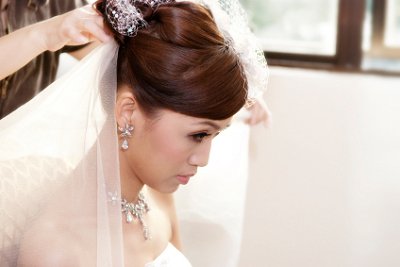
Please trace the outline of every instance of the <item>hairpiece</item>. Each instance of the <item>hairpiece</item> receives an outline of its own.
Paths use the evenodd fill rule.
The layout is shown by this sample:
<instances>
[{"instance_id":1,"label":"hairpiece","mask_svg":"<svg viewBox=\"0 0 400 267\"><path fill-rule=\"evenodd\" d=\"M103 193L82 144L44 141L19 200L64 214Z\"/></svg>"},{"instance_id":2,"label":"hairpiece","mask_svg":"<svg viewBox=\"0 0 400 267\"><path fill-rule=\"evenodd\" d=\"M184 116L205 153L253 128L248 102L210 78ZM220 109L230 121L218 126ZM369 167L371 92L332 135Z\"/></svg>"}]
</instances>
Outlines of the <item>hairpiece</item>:
<instances>
[{"instance_id":1,"label":"hairpiece","mask_svg":"<svg viewBox=\"0 0 400 267\"><path fill-rule=\"evenodd\" d=\"M135 1L143 2L147 2L153 9L159 6L160 5L170 3L175 1L173 0L146 0L148 1L144 0L137 0Z\"/></svg>"},{"instance_id":2,"label":"hairpiece","mask_svg":"<svg viewBox=\"0 0 400 267\"><path fill-rule=\"evenodd\" d=\"M124 36L132 37L136 36L138 30L147 26L147 23L139 9L135 7L135 3L142 3L147 5L154 9L158 7L159 5L169 3L175 0L107 0L105 6L105 11L107 18L114 30Z\"/></svg>"},{"instance_id":3,"label":"hairpiece","mask_svg":"<svg viewBox=\"0 0 400 267\"><path fill-rule=\"evenodd\" d=\"M206 7L211 10L215 21L218 27L223 34L225 39L225 43L233 48L238 55L243 66L249 89L246 106L249 107L261 97L266 88L268 81L268 66L262 49L260 48L259 41L249 27L249 22L245 11L239 1L240 0L191 0Z\"/></svg>"}]
</instances>

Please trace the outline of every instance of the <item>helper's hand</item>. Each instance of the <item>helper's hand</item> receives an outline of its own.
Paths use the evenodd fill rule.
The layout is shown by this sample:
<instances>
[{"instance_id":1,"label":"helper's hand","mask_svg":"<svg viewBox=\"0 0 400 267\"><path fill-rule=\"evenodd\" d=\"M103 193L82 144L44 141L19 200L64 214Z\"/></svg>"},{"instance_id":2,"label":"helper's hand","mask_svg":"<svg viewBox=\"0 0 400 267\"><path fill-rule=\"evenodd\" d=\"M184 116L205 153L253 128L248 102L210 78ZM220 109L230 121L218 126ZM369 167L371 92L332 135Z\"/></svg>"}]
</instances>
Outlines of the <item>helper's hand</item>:
<instances>
[{"instance_id":1,"label":"helper's hand","mask_svg":"<svg viewBox=\"0 0 400 267\"><path fill-rule=\"evenodd\" d=\"M21 68L38 55L48 50L53 51L59 50L65 45L81 45L97 39L102 42L106 42L112 39L105 31L103 25L103 18L90 6L86 6L38 23L31 25L25 27L4 36L0 38L0 60L1 64L0 73L0 80L10 75Z\"/></svg>"},{"instance_id":2,"label":"helper's hand","mask_svg":"<svg viewBox=\"0 0 400 267\"><path fill-rule=\"evenodd\" d=\"M42 22L36 26L40 27L39 31L44 33L43 45L45 50L56 51L66 45L80 45L85 44L94 40L98 40L102 42L107 42L112 38L104 31L103 18L92 8L91 4L83 7L73 10L62 15L57 16Z\"/></svg>"},{"instance_id":3,"label":"helper's hand","mask_svg":"<svg viewBox=\"0 0 400 267\"><path fill-rule=\"evenodd\" d=\"M255 125L260 123L264 123L265 126L270 126L271 122L271 114L266 104L261 100L257 99L253 105L249 108L248 109L250 112L250 116L244 122L250 125Z\"/></svg>"}]
</instances>

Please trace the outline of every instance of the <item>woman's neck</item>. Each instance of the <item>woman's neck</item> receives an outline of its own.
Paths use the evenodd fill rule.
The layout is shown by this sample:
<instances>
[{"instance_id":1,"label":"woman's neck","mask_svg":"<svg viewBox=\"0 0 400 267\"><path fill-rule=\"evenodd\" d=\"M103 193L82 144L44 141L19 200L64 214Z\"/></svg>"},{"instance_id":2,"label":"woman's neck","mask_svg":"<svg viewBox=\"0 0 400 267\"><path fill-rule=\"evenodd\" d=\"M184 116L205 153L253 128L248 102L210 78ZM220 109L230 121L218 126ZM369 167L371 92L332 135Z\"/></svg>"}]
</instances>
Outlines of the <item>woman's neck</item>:
<instances>
[{"instance_id":1,"label":"woman's neck","mask_svg":"<svg viewBox=\"0 0 400 267\"><path fill-rule=\"evenodd\" d=\"M138 198L139 193L142 189L144 185L136 176L132 169L128 163L126 156L126 154L122 151L119 152L120 166L120 171L121 193L121 197L129 202L136 202Z\"/></svg>"}]
</instances>

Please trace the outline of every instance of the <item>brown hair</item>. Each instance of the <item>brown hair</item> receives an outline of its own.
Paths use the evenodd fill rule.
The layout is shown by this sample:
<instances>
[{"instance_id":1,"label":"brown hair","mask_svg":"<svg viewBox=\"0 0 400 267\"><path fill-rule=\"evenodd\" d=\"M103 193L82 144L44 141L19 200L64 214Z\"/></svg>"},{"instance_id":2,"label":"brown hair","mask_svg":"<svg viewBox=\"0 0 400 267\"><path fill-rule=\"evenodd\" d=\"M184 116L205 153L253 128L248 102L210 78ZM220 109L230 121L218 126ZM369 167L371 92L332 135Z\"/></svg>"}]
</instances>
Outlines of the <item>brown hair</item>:
<instances>
[{"instance_id":1,"label":"brown hair","mask_svg":"<svg viewBox=\"0 0 400 267\"><path fill-rule=\"evenodd\" d=\"M154 9L141 3L136 5L141 11L148 25L144 28L140 29L134 38L123 36L114 31L104 15L106 24L114 34L115 38L120 45L118 57L117 75L118 85L124 84L130 86L139 105L147 115L154 114L158 109L163 108L187 115L197 117L218 120L229 118L245 105L247 97L247 82L237 54L226 41L217 27L210 11L203 6L190 2L174 2L163 4ZM100 0L95 3L97 10L104 14L105 1Z\"/></svg>"}]
</instances>

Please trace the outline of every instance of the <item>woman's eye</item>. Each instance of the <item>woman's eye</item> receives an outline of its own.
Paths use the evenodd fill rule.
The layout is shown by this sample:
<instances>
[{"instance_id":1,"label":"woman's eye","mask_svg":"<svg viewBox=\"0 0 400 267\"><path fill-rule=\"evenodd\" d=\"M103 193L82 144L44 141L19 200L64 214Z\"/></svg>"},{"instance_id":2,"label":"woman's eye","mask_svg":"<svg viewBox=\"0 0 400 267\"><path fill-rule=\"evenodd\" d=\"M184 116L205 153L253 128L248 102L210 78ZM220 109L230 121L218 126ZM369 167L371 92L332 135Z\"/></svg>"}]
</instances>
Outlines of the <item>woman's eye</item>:
<instances>
[{"instance_id":1,"label":"woman's eye","mask_svg":"<svg viewBox=\"0 0 400 267\"><path fill-rule=\"evenodd\" d=\"M199 143L203 141L204 138L209 136L211 135L205 132L201 132L203 133L199 133L191 135L191 137L192 137L194 141L199 142Z\"/></svg>"}]
</instances>

